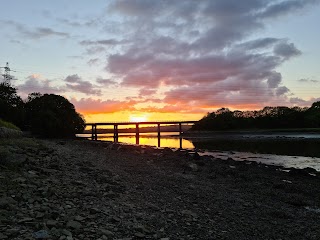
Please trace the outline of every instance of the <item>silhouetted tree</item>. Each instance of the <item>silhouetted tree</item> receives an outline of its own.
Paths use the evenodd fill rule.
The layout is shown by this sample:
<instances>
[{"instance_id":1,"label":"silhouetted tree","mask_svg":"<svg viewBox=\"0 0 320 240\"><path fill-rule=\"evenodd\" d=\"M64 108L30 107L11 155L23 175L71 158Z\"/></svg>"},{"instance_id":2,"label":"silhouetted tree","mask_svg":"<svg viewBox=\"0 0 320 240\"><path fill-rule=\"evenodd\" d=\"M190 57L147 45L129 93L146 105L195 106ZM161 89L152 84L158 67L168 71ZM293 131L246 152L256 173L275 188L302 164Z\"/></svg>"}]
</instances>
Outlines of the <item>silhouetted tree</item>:
<instances>
[{"instance_id":1,"label":"silhouetted tree","mask_svg":"<svg viewBox=\"0 0 320 240\"><path fill-rule=\"evenodd\" d=\"M85 126L85 122L83 118L80 114L76 112L73 104L63 97L58 95L50 94L46 94L42 95L37 93L30 94L26 103L27 121L30 126L30 128L33 133L48 137L74 137L76 133L83 131Z\"/></svg>"},{"instance_id":2,"label":"silhouetted tree","mask_svg":"<svg viewBox=\"0 0 320 240\"><path fill-rule=\"evenodd\" d=\"M309 127L313 127L316 128L320 127L320 101L313 103L311 107L306 111L305 122Z\"/></svg>"},{"instance_id":3,"label":"silhouetted tree","mask_svg":"<svg viewBox=\"0 0 320 240\"><path fill-rule=\"evenodd\" d=\"M190 130L214 130L249 129L257 128L264 129L287 128L309 128L311 127L316 128L320 127L320 102L314 102L310 108L305 108L295 107L291 108L283 106L273 107L265 107L259 111L250 111L242 112L237 110L235 111L231 111L226 108L221 108L215 112L209 113L195 124Z\"/></svg>"},{"instance_id":4,"label":"silhouetted tree","mask_svg":"<svg viewBox=\"0 0 320 240\"><path fill-rule=\"evenodd\" d=\"M0 83L0 118L7 121L11 122L15 124L21 128L23 127L24 117L24 103L21 98L17 94L17 89L13 87L8 83Z\"/></svg>"}]
</instances>

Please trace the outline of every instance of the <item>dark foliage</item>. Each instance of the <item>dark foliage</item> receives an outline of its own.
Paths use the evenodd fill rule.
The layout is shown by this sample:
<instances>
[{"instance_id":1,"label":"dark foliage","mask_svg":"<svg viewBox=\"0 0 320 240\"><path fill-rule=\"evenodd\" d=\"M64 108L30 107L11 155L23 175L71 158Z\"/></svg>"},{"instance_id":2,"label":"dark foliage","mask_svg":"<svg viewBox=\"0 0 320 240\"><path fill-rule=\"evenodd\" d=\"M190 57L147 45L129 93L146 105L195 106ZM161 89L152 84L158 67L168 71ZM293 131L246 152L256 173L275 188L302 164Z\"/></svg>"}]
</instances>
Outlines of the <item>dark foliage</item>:
<instances>
[{"instance_id":1,"label":"dark foliage","mask_svg":"<svg viewBox=\"0 0 320 240\"><path fill-rule=\"evenodd\" d=\"M21 98L17 95L16 88L12 87L10 84L6 83L0 83L0 118L6 121L11 122L13 123L23 129L25 112L24 107L24 103Z\"/></svg>"},{"instance_id":2,"label":"dark foliage","mask_svg":"<svg viewBox=\"0 0 320 240\"><path fill-rule=\"evenodd\" d=\"M225 108L220 109L215 112L209 113L193 126L191 130L205 130L209 131L216 130L248 129L262 129L297 128L320 128L320 102L314 102L310 108L305 108L295 107L291 108L287 107L266 107L259 111L230 111L229 109Z\"/></svg>"},{"instance_id":3,"label":"dark foliage","mask_svg":"<svg viewBox=\"0 0 320 240\"><path fill-rule=\"evenodd\" d=\"M63 97L58 95L50 94L46 94L42 95L38 93L30 94L26 103L26 113L27 111L26 121L29 125L32 132L39 135L47 137L74 137L76 133L83 131L85 126L85 122L83 118L80 114L76 112L73 104Z\"/></svg>"}]
</instances>

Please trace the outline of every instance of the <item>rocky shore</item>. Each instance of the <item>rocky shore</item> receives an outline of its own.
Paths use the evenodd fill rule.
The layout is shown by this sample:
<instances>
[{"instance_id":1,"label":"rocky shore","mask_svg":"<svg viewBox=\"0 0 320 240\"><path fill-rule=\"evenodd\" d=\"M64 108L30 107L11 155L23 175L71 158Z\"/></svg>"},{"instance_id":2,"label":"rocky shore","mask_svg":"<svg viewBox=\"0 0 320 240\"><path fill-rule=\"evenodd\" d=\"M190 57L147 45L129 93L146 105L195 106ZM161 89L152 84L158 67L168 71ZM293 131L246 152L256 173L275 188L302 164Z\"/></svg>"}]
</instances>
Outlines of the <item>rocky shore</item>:
<instances>
[{"instance_id":1,"label":"rocky shore","mask_svg":"<svg viewBox=\"0 0 320 240\"><path fill-rule=\"evenodd\" d=\"M173 151L167 148L155 149L148 147L116 144L105 142L95 142L83 140L43 140L27 138L0 140L0 239L135 239L320 239L320 173L312 169L297 170L265 165L247 161L240 162L229 160L214 159L208 156L200 156L196 153L184 151Z\"/></svg>"}]
</instances>

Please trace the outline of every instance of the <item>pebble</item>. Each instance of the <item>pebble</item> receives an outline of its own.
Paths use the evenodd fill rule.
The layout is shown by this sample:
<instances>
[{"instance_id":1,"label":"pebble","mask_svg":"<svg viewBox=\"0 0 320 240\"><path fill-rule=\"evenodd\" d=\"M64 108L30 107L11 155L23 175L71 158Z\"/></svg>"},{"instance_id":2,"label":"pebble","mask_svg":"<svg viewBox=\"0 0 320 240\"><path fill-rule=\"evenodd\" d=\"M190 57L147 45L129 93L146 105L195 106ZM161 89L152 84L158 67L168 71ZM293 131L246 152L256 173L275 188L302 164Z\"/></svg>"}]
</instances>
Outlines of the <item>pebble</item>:
<instances>
[{"instance_id":1,"label":"pebble","mask_svg":"<svg viewBox=\"0 0 320 240\"><path fill-rule=\"evenodd\" d=\"M0 232L0 239L7 239L8 237L8 236Z\"/></svg>"},{"instance_id":2,"label":"pebble","mask_svg":"<svg viewBox=\"0 0 320 240\"><path fill-rule=\"evenodd\" d=\"M108 230L104 229L99 229L100 233L106 236L113 236L114 234L114 233Z\"/></svg>"},{"instance_id":3,"label":"pebble","mask_svg":"<svg viewBox=\"0 0 320 240\"><path fill-rule=\"evenodd\" d=\"M45 230L40 230L38 231L34 233L33 232L33 236L37 239L46 239L50 237L47 231Z\"/></svg>"},{"instance_id":4,"label":"pebble","mask_svg":"<svg viewBox=\"0 0 320 240\"><path fill-rule=\"evenodd\" d=\"M73 220L69 220L71 221L68 221L66 226L69 228L76 229L78 230L82 227L81 223L78 222Z\"/></svg>"}]
</instances>

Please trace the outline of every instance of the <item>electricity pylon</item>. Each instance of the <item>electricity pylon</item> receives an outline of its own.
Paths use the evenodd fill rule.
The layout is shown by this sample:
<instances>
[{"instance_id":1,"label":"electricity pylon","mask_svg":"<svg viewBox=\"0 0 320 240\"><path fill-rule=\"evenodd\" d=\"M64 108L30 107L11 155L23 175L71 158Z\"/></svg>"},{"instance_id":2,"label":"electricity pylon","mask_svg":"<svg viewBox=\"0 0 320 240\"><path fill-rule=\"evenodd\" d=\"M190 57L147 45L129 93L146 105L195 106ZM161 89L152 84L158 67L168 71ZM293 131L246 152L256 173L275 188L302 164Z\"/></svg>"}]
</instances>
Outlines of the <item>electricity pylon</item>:
<instances>
[{"instance_id":1,"label":"electricity pylon","mask_svg":"<svg viewBox=\"0 0 320 240\"><path fill-rule=\"evenodd\" d=\"M10 84L10 82L13 78L10 74L11 68L10 70L9 63L7 62L5 67L0 67L0 68L4 68L5 72L6 73L2 74L3 78L3 82L9 84Z\"/></svg>"}]
</instances>

